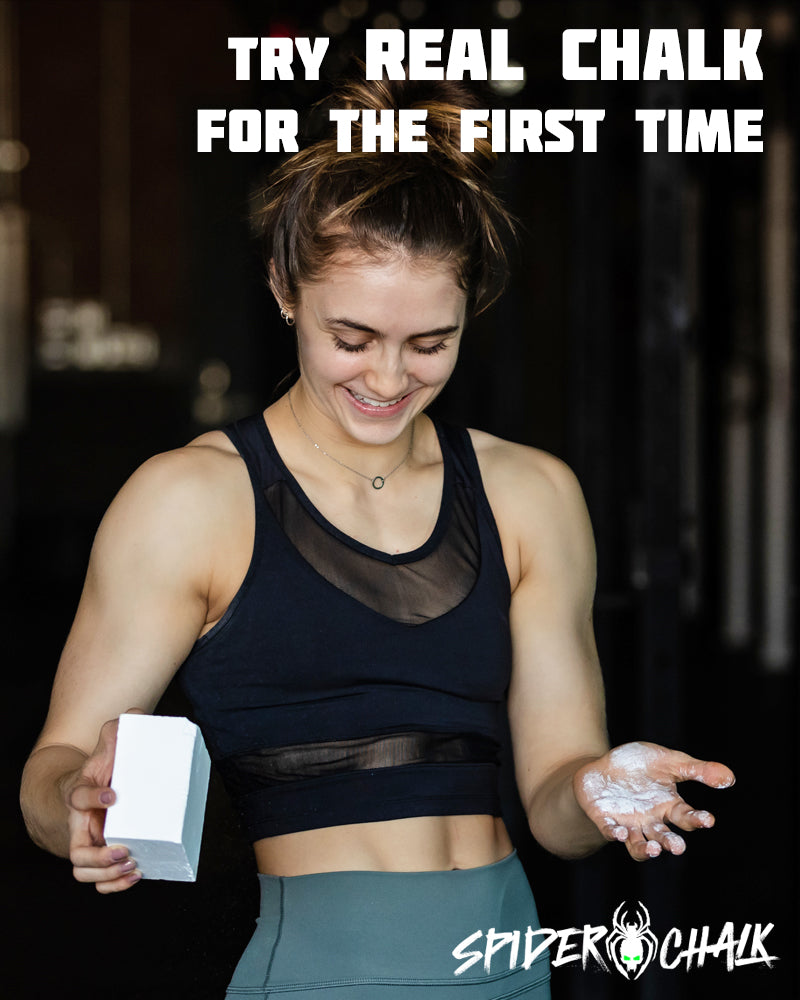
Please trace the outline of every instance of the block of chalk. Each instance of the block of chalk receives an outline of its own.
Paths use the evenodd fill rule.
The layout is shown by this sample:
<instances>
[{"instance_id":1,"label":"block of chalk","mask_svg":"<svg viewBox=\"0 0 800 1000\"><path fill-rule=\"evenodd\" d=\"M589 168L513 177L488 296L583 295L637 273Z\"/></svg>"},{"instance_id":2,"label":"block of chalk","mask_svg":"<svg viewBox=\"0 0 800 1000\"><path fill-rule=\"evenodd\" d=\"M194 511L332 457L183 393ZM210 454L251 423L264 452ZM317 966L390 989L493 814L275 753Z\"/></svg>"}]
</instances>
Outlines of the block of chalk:
<instances>
[{"instance_id":1,"label":"block of chalk","mask_svg":"<svg viewBox=\"0 0 800 1000\"><path fill-rule=\"evenodd\" d=\"M107 811L104 834L107 844L125 844L145 878L184 881L196 881L210 768L210 759L198 727L185 718L131 714L124 714L120 716L111 786L116 794L116 801Z\"/></svg>"}]
</instances>

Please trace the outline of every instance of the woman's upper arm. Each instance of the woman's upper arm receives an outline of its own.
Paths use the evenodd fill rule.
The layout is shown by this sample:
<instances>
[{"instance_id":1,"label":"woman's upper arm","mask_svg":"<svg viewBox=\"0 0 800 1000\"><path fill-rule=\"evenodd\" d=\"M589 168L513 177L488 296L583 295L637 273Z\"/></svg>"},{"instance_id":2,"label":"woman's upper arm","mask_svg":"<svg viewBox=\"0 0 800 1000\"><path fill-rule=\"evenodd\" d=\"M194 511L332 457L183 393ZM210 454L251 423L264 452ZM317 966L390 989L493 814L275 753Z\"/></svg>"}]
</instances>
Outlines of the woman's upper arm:
<instances>
[{"instance_id":1,"label":"woman's upper arm","mask_svg":"<svg viewBox=\"0 0 800 1000\"><path fill-rule=\"evenodd\" d=\"M91 754L103 723L134 706L150 712L201 631L206 617L210 564L206 531L209 520L208 501L204 501L202 459L189 448L152 458L131 477L110 506L97 533L78 610L56 673L48 718L36 746L65 742Z\"/></svg>"},{"instance_id":2,"label":"woman's upper arm","mask_svg":"<svg viewBox=\"0 0 800 1000\"><path fill-rule=\"evenodd\" d=\"M594 542L586 505L576 477L563 462L543 452L514 445L505 456L505 472L498 468L497 485L504 481L501 497L497 489L499 511L498 524L509 564L513 564L511 622L513 665L509 696L509 711L518 788L526 809L550 774L569 761L602 754L607 748L604 694L592 623L592 611L596 575Z\"/></svg>"}]
</instances>

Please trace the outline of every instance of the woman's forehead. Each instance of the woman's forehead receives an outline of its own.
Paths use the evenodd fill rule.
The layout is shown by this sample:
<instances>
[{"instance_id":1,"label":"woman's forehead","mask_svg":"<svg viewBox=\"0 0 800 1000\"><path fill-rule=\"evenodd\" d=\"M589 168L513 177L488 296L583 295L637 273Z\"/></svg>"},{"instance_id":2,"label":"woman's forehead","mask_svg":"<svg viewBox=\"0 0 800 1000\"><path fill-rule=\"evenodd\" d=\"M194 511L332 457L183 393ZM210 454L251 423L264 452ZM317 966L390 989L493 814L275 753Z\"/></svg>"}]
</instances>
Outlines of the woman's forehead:
<instances>
[{"instance_id":1,"label":"woman's forehead","mask_svg":"<svg viewBox=\"0 0 800 1000\"><path fill-rule=\"evenodd\" d=\"M404 255L377 256L350 252L336 255L329 266L313 281L300 286L300 302L309 307L324 321L348 320L379 329L393 327L407 319L416 328L422 322L421 330L461 324L465 310L466 294L458 284L454 267L442 260Z\"/></svg>"},{"instance_id":2,"label":"woman's forehead","mask_svg":"<svg viewBox=\"0 0 800 1000\"><path fill-rule=\"evenodd\" d=\"M427 292L434 295L443 295L448 299L459 300L464 294L458 283L456 270L452 263L441 259L404 253L370 254L360 251L342 251L335 254L323 270L310 281L301 283L299 289L301 296L310 292L317 298L360 293L368 289L413 288L417 294Z\"/></svg>"}]
</instances>

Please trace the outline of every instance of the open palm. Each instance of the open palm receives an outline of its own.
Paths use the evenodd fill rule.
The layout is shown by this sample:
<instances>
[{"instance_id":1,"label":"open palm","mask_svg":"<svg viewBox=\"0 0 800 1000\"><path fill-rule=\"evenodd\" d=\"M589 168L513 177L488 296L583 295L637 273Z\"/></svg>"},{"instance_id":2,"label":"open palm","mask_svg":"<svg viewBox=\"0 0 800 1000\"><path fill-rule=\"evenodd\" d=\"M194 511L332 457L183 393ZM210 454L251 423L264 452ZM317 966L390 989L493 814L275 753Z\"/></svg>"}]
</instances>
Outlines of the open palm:
<instances>
[{"instance_id":1,"label":"open palm","mask_svg":"<svg viewBox=\"0 0 800 1000\"><path fill-rule=\"evenodd\" d=\"M669 824L686 832L713 826L715 817L707 810L696 810L683 799L677 788L679 781L693 780L715 788L728 788L736 781L732 771L723 764L698 760L684 753L650 743L636 742L622 745L580 768L574 778L575 795L580 806L608 840L623 841L634 859L642 861L663 853L682 854L686 846L684 838L671 829Z\"/></svg>"}]
</instances>

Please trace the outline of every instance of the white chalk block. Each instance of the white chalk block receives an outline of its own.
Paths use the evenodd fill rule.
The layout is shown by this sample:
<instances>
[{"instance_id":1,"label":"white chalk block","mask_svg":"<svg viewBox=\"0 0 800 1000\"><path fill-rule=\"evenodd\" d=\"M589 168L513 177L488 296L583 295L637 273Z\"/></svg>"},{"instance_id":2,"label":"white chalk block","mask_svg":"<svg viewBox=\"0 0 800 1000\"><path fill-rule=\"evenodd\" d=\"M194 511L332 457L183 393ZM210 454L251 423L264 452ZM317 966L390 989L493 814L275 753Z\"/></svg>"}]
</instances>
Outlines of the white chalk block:
<instances>
[{"instance_id":1,"label":"white chalk block","mask_svg":"<svg viewBox=\"0 0 800 1000\"><path fill-rule=\"evenodd\" d=\"M185 718L131 714L120 715L111 786L116 794L116 801L107 811L104 834L107 843L127 846L144 878L183 881L196 881L210 768L210 759L198 727Z\"/></svg>"}]
</instances>

